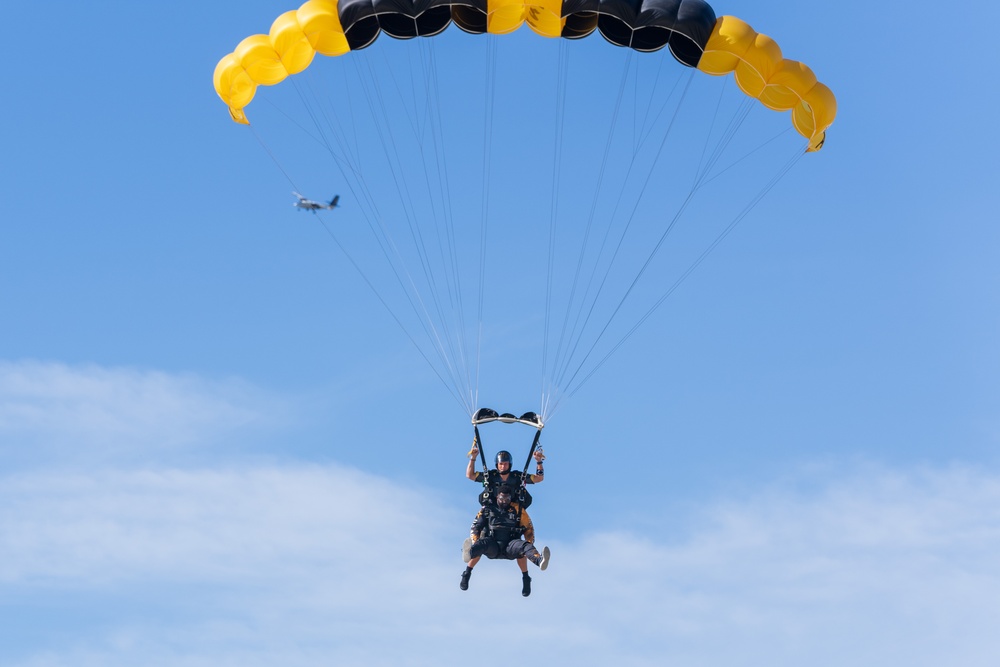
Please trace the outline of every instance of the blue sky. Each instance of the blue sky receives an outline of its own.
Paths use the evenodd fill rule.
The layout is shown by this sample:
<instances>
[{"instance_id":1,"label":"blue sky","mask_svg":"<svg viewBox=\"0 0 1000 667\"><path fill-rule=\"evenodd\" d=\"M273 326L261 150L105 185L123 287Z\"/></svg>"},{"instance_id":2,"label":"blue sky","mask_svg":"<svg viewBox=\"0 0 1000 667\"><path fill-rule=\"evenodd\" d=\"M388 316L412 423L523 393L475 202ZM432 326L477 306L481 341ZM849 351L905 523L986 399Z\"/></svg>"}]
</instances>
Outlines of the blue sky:
<instances>
[{"instance_id":1,"label":"blue sky","mask_svg":"<svg viewBox=\"0 0 1000 667\"><path fill-rule=\"evenodd\" d=\"M422 664L463 660L482 644L483 616L503 612L509 630L537 659L636 665L989 664L997 652L1000 461L1000 286L995 107L998 100L988 28L998 17L994 5L970 6L954 43L927 39L938 5L813 3L788 6L736 0L715 10L745 19L813 68L838 96L839 114L822 152L806 156L583 388L563 404L543 432L549 475L532 508L539 540L553 548L553 562L523 601L513 565L485 561L466 592L458 591L459 547L473 514L475 487L462 477L471 430L466 416L311 217L292 210L289 181L247 130L232 123L210 84L216 61L295 3L143 5L57 3L45 17L28 7L8 9L10 63L1 108L0 284L0 663L15 665L204 665ZM482 405L517 412L539 407L536 365L537 314L499 302L543 289L521 268L532 256L498 232L480 392ZM294 153L278 160L309 197L326 198L339 173ZM521 426L484 427L488 445L525 453L531 433ZM531 224L516 208L543 186L512 195L499 184L492 200L499 219ZM365 221L345 190L341 209L324 218L347 236ZM247 110L267 133L264 97ZM520 174L498 148L497 173ZM441 56L465 42L446 34ZM265 134L267 147L283 151L289 144ZM618 65L622 53L593 39Z\"/></svg>"}]
</instances>

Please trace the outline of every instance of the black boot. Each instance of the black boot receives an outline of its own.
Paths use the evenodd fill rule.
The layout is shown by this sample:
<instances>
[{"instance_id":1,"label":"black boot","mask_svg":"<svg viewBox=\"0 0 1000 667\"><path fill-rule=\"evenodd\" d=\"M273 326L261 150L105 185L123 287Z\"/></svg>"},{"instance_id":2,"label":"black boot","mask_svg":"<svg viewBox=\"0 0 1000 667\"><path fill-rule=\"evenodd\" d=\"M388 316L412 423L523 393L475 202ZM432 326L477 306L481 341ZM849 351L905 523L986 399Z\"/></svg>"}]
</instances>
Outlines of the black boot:
<instances>
[{"instance_id":1,"label":"black boot","mask_svg":"<svg viewBox=\"0 0 1000 667\"><path fill-rule=\"evenodd\" d=\"M531 578L527 572L522 572L522 596L526 597L530 596L531 592Z\"/></svg>"},{"instance_id":2,"label":"black boot","mask_svg":"<svg viewBox=\"0 0 1000 667\"><path fill-rule=\"evenodd\" d=\"M467 567L463 572L461 576L460 587L461 590L467 590L469 586L469 580L472 573L472 569Z\"/></svg>"}]
</instances>

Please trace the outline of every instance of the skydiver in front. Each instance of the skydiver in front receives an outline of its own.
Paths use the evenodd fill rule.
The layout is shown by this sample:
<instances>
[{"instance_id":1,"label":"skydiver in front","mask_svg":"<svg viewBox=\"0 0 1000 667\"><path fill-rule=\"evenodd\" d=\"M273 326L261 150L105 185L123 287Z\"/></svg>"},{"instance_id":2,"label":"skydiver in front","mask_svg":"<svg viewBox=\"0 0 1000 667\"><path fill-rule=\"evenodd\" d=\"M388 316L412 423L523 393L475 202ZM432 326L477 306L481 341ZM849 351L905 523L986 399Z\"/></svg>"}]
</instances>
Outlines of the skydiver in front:
<instances>
[{"instance_id":1,"label":"skydiver in front","mask_svg":"<svg viewBox=\"0 0 1000 667\"><path fill-rule=\"evenodd\" d=\"M518 491L523 484L537 484L544 481L544 454L540 446L532 453L536 463L536 469L534 474L523 475L521 471L512 469L512 458L510 453L504 450L497 453L495 461L496 468L480 472L475 470L479 447L474 441L468 455L469 461L467 465L466 477L470 480L484 484L491 500L495 500L496 490L503 484L507 484ZM530 506L530 493L524 506ZM486 498L482 497L480 502L485 502Z\"/></svg>"}]
</instances>

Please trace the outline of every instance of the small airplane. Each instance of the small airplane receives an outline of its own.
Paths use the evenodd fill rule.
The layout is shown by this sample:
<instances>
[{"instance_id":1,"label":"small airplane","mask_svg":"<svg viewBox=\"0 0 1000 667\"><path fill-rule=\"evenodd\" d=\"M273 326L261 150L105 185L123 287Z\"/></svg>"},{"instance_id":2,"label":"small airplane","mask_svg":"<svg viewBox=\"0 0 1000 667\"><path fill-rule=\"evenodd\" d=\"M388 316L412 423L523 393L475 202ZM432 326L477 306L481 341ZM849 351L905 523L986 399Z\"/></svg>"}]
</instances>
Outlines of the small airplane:
<instances>
[{"instance_id":1,"label":"small airplane","mask_svg":"<svg viewBox=\"0 0 1000 667\"><path fill-rule=\"evenodd\" d=\"M339 195L334 196L329 203L317 202L306 198L297 192L293 191L293 195L299 199L292 206L304 210L315 212L321 210L331 210L338 207Z\"/></svg>"}]
</instances>

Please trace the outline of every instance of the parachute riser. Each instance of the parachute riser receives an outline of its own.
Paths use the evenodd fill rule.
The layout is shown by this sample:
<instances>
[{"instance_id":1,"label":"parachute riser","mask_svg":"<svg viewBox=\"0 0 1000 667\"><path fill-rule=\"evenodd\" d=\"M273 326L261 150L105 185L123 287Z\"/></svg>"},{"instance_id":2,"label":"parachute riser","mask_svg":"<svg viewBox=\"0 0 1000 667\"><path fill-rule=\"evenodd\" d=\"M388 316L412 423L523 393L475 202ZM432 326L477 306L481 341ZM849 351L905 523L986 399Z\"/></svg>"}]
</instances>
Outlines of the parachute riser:
<instances>
[{"instance_id":1,"label":"parachute riser","mask_svg":"<svg viewBox=\"0 0 1000 667\"><path fill-rule=\"evenodd\" d=\"M480 434L478 430L478 425L474 425L474 440L482 462L483 468L483 480L484 490L488 488L489 481L488 476L489 469L487 464L483 446Z\"/></svg>"},{"instance_id":2,"label":"parachute riser","mask_svg":"<svg viewBox=\"0 0 1000 667\"><path fill-rule=\"evenodd\" d=\"M540 438L541 430L540 427L536 432L522 472L518 494L519 503L517 513L518 523L520 523L524 502L524 495L526 491L527 476L527 472L534 453L538 446Z\"/></svg>"},{"instance_id":3,"label":"parachute riser","mask_svg":"<svg viewBox=\"0 0 1000 667\"><path fill-rule=\"evenodd\" d=\"M539 428L536 432L522 472L521 481L520 485L522 490L525 489L528 469L534 454L538 446L540 438L541 431Z\"/></svg>"}]
</instances>

